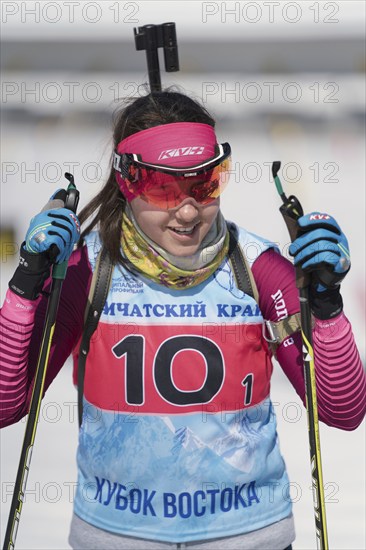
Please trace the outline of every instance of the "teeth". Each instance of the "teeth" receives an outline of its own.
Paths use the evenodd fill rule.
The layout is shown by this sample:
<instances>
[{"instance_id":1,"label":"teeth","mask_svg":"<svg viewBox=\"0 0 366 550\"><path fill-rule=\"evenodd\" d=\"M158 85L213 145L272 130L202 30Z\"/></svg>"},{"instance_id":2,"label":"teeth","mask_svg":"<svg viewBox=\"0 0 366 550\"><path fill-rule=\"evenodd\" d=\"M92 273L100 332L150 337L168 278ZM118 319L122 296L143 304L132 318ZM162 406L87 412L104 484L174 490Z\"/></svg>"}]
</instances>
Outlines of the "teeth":
<instances>
[{"instance_id":1,"label":"teeth","mask_svg":"<svg viewBox=\"0 0 366 550\"><path fill-rule=\"evenodd\" d=\"M184 234L188 234L192 233L195 227L194 225L192 228L170 228L174 231L178 233Z\"/></svg>"}]
</instances>

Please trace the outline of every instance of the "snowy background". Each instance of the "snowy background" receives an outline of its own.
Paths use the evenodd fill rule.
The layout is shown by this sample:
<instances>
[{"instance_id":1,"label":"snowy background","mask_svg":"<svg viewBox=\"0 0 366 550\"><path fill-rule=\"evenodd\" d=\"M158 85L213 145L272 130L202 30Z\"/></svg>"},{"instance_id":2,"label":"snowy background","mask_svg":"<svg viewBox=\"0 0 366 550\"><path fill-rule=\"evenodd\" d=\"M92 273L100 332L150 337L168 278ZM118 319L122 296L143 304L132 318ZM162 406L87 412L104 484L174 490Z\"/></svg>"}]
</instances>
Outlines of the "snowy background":
<instances>
[{"instance_id":1,"label":"snowy background","mask_svg":"<svg viewBox=\"0 0 366 550\"><path fill-rule=\"evenodd\" d=\"M176 21L181 69L180 73L162 73L163 86L176 83L192 95L202 98L206 107L216 115L219 139L232 145L234 168L231 182L221 199L224 215L255 232L278 242L285 255L289 239L278 209L279 199L269 173L272 160L283 160L282 180L287 194L296 193L306 211L317 210L333 214L349 237L353 267L342 288L346 313L351 320L361 353L365 357L365 150L364 106L365 90L365 2L319 2L1 2L2 117L1 124L1 300L5 294L8 281L17 261L14 253L22 240L31 216L41 208L55 189L64 185L63 172L72 171L81 194L81 207L97 192L105 176L110 150L110 120L118 98L138 93L138 86L147 80L144 52L135 52L132 28L150 23ZM71 381L71 368L67 363L44 399L17 542L17 549L66 549L76 475L75 458L77 439L76 394ZM365 549L365 424L352 434L320 426L330 548L335 549ZM277 411L281 446L291 477L297 535L295 550L315 548L306 412L276 363L271 394ZM1 431L1 522L3 539L25 425L24 421Z\"/></svg>"}]
</instances>

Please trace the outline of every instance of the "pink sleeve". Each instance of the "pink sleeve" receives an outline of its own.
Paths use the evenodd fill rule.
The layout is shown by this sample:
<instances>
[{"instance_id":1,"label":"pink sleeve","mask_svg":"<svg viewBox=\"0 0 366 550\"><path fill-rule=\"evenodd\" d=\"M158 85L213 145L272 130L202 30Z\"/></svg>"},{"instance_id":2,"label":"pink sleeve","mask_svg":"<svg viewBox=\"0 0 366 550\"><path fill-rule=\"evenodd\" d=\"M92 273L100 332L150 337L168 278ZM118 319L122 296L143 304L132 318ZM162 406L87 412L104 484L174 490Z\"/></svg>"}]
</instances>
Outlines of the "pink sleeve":
<instances>
[{"instance_id":1,"label":"pink sleeve","mask_svg":"<svg viewBox=\"0 0 366 550\"><path fill-rule=\"evenodd\" d=\"M40 343L48 299L42 295L34 301L23 299L8 289L0 315L0 428L15 423L27 413L31 397ZM88 261L85 247L74 252L70 259L66 278L63 284L55 329L50 352L49 366L46 374L45 391L59 371L71 352L80 337L83 324L83 319L91 278L91 271ZM44 290L49 291L51 282L50 278L45 285Z\"/></svg>"},{"instance_id":2,"label":"pink sleeve","mask_svg":"<svg viewBox=\"0 0 366 550\"><path fill-rule=\"evenodd\" d=\"M315 320L313 335L317 388L318 411L320 419L328 425L346 430L352 430L358 427L366 413L366 377L354 339L350 323L343 312L334 319L327 321ZM265 319L278 321L284 313L290 315L299 311L298 291L295 284L295 273L292 264L273 250L269 250L261 255L253 264L253 273L258 287L260 307ZM283 370L305 404L305 394L302 355L301 333L295 333L292 338L284 341L277 350L276 356Z\"/></svg>"}]
</instances>

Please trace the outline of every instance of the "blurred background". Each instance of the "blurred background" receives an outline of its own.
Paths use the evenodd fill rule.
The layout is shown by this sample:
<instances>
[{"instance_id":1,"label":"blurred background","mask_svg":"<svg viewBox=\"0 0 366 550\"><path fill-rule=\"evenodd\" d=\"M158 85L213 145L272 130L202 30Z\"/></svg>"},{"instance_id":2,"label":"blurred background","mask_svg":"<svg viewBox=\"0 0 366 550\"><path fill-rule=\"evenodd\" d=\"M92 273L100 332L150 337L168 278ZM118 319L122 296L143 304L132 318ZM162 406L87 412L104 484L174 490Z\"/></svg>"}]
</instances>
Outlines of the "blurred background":
<instances>
[{"instance_id":1,"label":"blurred background","mask_svg":"<svg viewBox=\"0 0 366 550\"><path fill-rule=\"evenodd\" d=\"M349 238L353 267L342 288L346 314L351 319L361 356L365 357L365 2L361 1L315 2L202 2L198 1L94 2L1 2L1 300L17 261L17 252L31 217L41 209L55 189L65 185L64 172L73 172L81 197L81 208L98 191L106 176L111 152L112 115L124 98L144 94L147 80L145 53L134 49L133 27L176 21L180 63L179 73L165 73L161 55L162 86L174 85L201 101L216 118L219 141L230 141L233 153L233 173L221 201L225 217L277 243L286 256L289 242L286 229L277 208L281 205L269 171L273 160L282 160L281 177L286 194L297 194L306 212L317 211L333 214ZM17 548L68 548L67 537L76 478L75 457L77 438L75 395L68 363L45 397L17 542ZM365 549L365 424L352 434L321 426L321 436L330 546L335 549ZM297 531L296 550L315 548L306 412L276 363L272 389L278 420L281 445L289 470ZM25 423L21 423L1 431L1 523L5 527Z\"/></svg>"}]
</instances>

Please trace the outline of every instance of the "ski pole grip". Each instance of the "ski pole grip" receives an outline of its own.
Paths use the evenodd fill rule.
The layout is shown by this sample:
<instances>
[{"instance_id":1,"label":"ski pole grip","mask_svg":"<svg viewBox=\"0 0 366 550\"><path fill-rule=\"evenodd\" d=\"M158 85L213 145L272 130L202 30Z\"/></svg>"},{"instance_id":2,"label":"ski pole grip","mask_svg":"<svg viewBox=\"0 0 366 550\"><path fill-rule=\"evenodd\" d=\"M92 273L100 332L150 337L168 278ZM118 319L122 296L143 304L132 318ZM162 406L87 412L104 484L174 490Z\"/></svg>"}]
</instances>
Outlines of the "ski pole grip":
<instances>
[{"instance_id":1,"label":"ski pole grip","mask_svg":"<svg viewBox=\"0 0 366 550\"><path fill-rule=\"evenodd\" d=\"M65 173L65 176L70 182L67 189L67 194L64 207L76 213L77 208L79 200L79 192L76 188L73 175L69 173ZM67 272L68 260L66 260L59 264L54 264L52 271L52 279L60 279L64 280Z\"/></svg>"},{"instance_id":2,"label":"ski pole grip","mask_svg":"<svg viewBox=\"0 0 366 550\"><path fill-rule=\"evenodd\" d=\"M293 197L291 196L279 209L283 217L287 227L292 243L298 235L298 231L299 227L298 226L297 221L300 216L297 209L294 209L294 203L290 199Z\"/></svg>"},{"instance_id":3,"label":"ski pole grip","mask_svg":"<svg viewBox=\"0 0 366 550\"><path fill-rule=\"evenodd\" d=\"M301 204L295 196L291 195L291 196L287 198L283 205L279 209L283 217L287 227L292 242L296 239L299 234L299 227L297 222L298 218L303 215L303 210ZM305 273L300 267L296 267L296 284L298 289L307 287L310 283L310 279L309 275Z\"/></svg>"}]
</instances>

